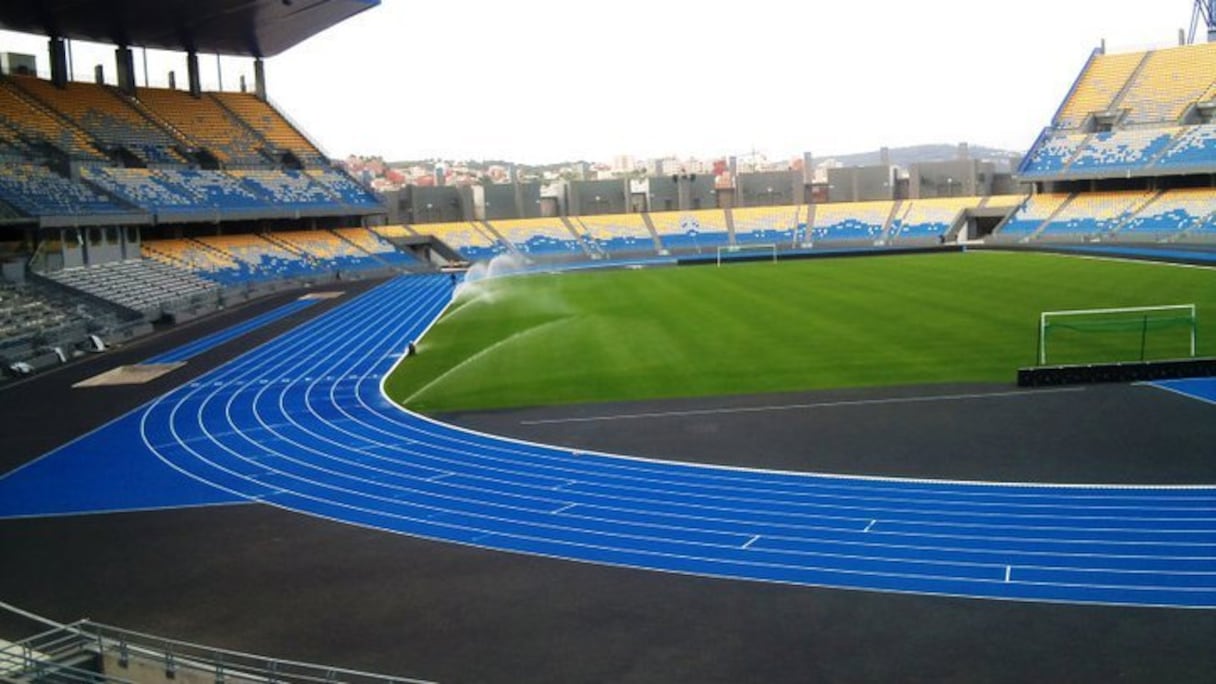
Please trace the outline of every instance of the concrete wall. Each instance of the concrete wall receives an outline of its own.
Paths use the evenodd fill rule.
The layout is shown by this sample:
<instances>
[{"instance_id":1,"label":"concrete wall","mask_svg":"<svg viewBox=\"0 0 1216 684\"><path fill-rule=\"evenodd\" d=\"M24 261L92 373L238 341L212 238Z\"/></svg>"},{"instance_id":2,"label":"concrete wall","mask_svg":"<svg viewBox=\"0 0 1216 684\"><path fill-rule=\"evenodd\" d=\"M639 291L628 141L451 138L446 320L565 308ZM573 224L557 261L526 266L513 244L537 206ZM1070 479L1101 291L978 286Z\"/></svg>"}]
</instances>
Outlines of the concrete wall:
<instances>
[{"instance_id":1,"label":"concrete wall","mask_svg":"<svg viewBox=\"0 0 1216 684\"><path fill-rule=\"evenodd\" d=\"M687 193L687 206L681 208L687 210L692 210L716 208L718 205L714 187L714 177L710 174L697 174L695 178L686 179Z\"/></svg>"},{"instance_id":2,"label":"concrete wall","mask_svg":"<svg viewBox=\"0 0 1216 684\"><path fill-rule=\"evenodd\" d=\"M405 209L400 222L411 223L426 223L471 220L472 216L471 207L469 207L469 213L465 213L466 199L459 188L450 186L438 187L429 187L409 186L406 193L408 198ZM471 192L470 196L467 203L471 203Z\"/></svg>"},{"instance_id":3,"label":"concrete wall","mask_svg":"<svg viewBox=\"0 0 1216 684\"><path fill-rule=\"evenodd\" d=\"M649 178L650 199L649 204L650 211L659 212L667 211L709 209L719 207L714 184L714 177L710 174L683 174L677 176L669 175L657 176Z\"/></svg>"},{"instance_id":4,"label":"concrete wall","mask_svg":"<svg viewBox=\"0 0 1216 684\"><path fill-rule=\"evenodd\" d=\"M595 215L628 213L628 199L626 193L627 181L622 179L592 181L577 181L570 184L570 202L568 210L570 215Z\"/></svg>"},{"instance_id":5,"label":"concrete wall","mask_svg":"<svg viewBox=\"0 0 1216 684\"><path fill-rule=\"evenodd\" d=\"M482 185L482 191L484 206L484 216L486 220L495 220L523 218L520 214L516 199L515 189L513 185L506 184L502 185Z\"/></svg>"},{"instance_id":6,"label":"concrete wall","mask_svg":"<svg viewBox=\"0 0 1216 684\"><path fill-rule=\"evenodd\" d=\"M990 194L992 176L995 170L993 164L976 160L959 160L925 163L913 165L909 172L909 193L914 198L929 198L971 196Z\"/></svg>"},{"instance_id":7,"label":"concrete wall","mask_svg":"<svg viewBox=\"0 0 1216 684\"><path fill-rule=\"evenodd\" d=\"M736 178L736 197L735 206L744 207L790 205L804 203L803 181L803 173L793 171L779 171L742 174Z\"/></svg>"},{"instance_id":8,"label":"concrete wall","mask_svg":"<svg viewBox=\"0 0 1216 684\"><path fill-rule=\"evenodd\" d=\"M669 175L650 177L649 182L650 199L649 204L650 211L656 212L680 210L679 195L676 181Z\"/></svg>"},{"instance_id":9,"label":"concrete wall","mask_svg":"<svg viewBox=\"0 0 1216 684\"><path fill-rule=\"evenodd\" d=\"M828 202L846 202L892 200L897 197L895 175L892 167L884 165L873 166L838 168L828 169Z\"/></svg>"},{"instance_id":10,"label":"concrete wall","mask_svg":"<svg viewBox=\"0 0 1216 684\"><path fill-rule=\"evenodd\" d=\"M522 184L496 184L481 186L482 206L486 220L499 220L541 217L540 188L539 183L524 183Z\"/></svg>"}]
</instances>

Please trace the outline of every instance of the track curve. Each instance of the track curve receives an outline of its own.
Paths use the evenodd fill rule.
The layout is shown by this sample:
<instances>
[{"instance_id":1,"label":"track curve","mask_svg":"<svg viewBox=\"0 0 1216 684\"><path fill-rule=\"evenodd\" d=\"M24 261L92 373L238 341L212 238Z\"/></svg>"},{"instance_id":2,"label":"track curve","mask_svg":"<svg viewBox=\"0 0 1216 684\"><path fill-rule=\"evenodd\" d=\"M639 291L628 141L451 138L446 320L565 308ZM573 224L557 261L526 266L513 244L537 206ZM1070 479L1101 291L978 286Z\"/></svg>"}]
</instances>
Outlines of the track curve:
<instances>
[{"instance_id":1,"label":"track curve","mask_svg":"<svg viewBox=\"0 0 1216 684\"><path fill-rule=\"evenodd\" d=\"M832 587L1014 600L1216 608L1216 487L1126 487L948 482L759 471L645 460L525 443L463 430L403 410L385 398L380 385L409 341L418 339L451 301L447 276L409 276L391 281L155 400L139 413L140 432L145 445L171 468L233 495L302 513L424 538L578 561L737 579Z\"/></svg>"}]
</instances>

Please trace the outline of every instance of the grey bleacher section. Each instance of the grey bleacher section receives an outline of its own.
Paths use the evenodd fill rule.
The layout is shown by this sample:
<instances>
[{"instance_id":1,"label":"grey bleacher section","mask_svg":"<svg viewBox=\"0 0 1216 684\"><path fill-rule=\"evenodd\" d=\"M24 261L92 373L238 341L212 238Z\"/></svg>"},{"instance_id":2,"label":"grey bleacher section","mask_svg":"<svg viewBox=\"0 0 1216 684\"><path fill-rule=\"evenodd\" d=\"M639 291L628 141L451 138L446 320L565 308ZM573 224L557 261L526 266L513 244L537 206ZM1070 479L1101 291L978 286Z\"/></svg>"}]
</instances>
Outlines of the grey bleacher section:
<instances>
[{"instance_id":1,"label":"grey bleacher section","mask_svg":"<svg viewBox=\"0 0 1216 684\"><path fill-rule=\"evenodd\" d=\"M68 269L43 274L63 287L80 291L123 307L153 320L174 312L189 311L197 315L215 308L219 286L195 274L148 259L136 259Z\"/></svg>"},{"instance_id":2,"label":"grey bleacher section","mask_svg":"<svg viewBox=\"0 0 1216 684\"><path fill-rule=\"evenodd\" d=\"M79 353L79 349L88 344L90 335L96 335L108 344L151 332L151 327L145 322L122 317L116 309L75 298L66 293L30 282L17 284L0 281L0 359L5 369L18 362L24 363L33 371L58 364Z\"/></svg>"}]
</instances>

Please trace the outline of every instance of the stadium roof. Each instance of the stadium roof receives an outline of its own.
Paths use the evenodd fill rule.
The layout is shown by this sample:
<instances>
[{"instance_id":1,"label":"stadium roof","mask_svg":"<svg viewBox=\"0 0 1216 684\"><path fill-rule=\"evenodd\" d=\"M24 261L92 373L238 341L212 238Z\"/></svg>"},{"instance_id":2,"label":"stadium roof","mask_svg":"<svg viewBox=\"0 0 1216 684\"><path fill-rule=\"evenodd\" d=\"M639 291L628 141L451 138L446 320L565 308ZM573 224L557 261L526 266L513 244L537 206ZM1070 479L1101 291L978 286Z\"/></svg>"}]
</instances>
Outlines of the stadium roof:
<instances>
[{"instance_id":1,"label":"stadium roof","mask_svg":"<svg viewBox=\"0 0 1216 684\"><path fill-rule=\"evenodd\" d=\"M380 0L1 0L0 5L0 28L21 32L129 46L241 56L268 57L281 53L314 35L361 12L378 5Z\"/></svg>"}]
</instances>

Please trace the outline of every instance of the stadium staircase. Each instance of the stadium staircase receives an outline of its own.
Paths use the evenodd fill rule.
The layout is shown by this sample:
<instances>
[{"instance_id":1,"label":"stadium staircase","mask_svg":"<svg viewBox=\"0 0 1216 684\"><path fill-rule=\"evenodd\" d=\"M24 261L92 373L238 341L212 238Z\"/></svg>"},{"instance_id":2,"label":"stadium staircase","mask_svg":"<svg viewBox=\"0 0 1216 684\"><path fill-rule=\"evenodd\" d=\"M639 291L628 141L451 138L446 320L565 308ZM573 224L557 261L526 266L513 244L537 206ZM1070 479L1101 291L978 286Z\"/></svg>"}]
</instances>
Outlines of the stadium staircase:
<instances>
[{"instance_id":1,"label":"stadium staircase","mask_svg":"<svg viewBox=\"0 0 1216 684\"><path fill-rule=\"evenodd\" d=\"M943 235L945 243L958 242L959 235L967 226L968 211L965 209L959 211L957 215L947 230ZM989 198L985 197L983 202L987 202Z\"/></svg>"},{"instance_id":2,"label":"stadium staircase","mask_svg":"<svg viewBox=\"0 0 1216 684\"><path fill-rule=\"evenodd\" d=\"M190 135L176 127L153 111L138 99L116 90L105 87L105 89L126 106L133 110L155 127L164 131L177 141L180 147L175 151L186 160L191 160L191 151L199 147L198 143L192 139Z\"/></svg>"},{"instance_id":3,"label":"stadium staircase","mask_svg":"<svg viewBox=\"0 0 1216 684\"><path fill-rule=\"evenodd\" d=\"M1112 98L1110 102L1104 110L1109 113L1114 113L1119 110L1119 106L1125 99L1150 61L1153 51L1146 51L1135 68L1131 73L1120 89ZM1084 149L1083 145L1078 149Z\"/></svg>"},{"instance_id":4,"label":"stadium staircase","mask_svg":"<svg viewBox=\"0 0 1216 684\"><path fill-rule=\"evenodd\" d=\"M808 212L806 220L806 227L803 238L803 243L806 244L811 242L811 237L813 234L814 224L816 217L816 203L811 203L808 207Z\"/></svg>"},{"instance_id":5,"label":"stadium staircase","mask_svg":"<svg viewBox=\"0 0 1216 684\"><path fill-rule=\"evenodd\" d=\"M733 207L728 207L724 209L725 219L725 224L727 228L728 244L733 246L737 244Z\"/></svg>"},{"instance_id":6,"label":"stadium staircase","mask_svg":"<svg viewBox=\"0 0 1216 684\"><path fill-rule=\"evenodd\" d=\"M1060 204L1032 231L1019 240L1021 242L1031 242L1038 238L1051 223L1077 198L1076 193L1072 194Z\"/></svg>"},{"instance_id":7,"label":"stadium staircase","mask_svg":"<svg viewBox=\"0 0 1216 684\"><path fill-rule=\"evenodd\" d=\"M601 245L591 237L585 225L580 224L576 226L573 219L566 216L562 216L561 221L570 232L575 236L584 252L593 260L605 260L611 258L607 251L603 249Z\"/></svg>"},{"instance_id":8,"label":"stadium staircase","mask_svg":"<svg viewBox=\"0 0 1216 684\"><path fill-rule=\"evenodd\" d=\"M875 242L876 245L888 245L891 238L892 229L897 228L900 224L897 218L901 207L906 202L903 200L897 200L892 203L891 208L886 218L881 232L879 237ZM905 212L905 216L912 206L910 202L907 202L907 209Z\"/></svg>"},{"instance_id":9,"label":"stadium staircase","mask_svg":"<svg viewBox=\"0 0 1216 684\"><path fill-rule=\"evenodd\" d=\"M522 256L515 244L505 238L494 227L490 221L486 220L472 222L473 226L476 228L493 243L496 243L504 246L506 251L516 256Z\"/></svg>"},{"instance_id":10,"label":"stadium staircase","mask_svg":"<svg viewBox=\"0 0 1216 684\"><path fill-rule=\"evenodd\" d=\"M354 248L378 264L379 267L388 268L394 266L377 254L368 250L362 245L337 231L330 230L326 232L335 237L342 242Z\"/></svg>"},{"instance_id":11,"label":"stadium staircase","mask_svg":"<svg viewBox=\"0 0 1216 684\"><path fill-rule=\"evenodd\" d=\"M331 260L319 257L288 239L278 236L271 232L260 233L260 237L269 243L297 257L297 259L305 265L307 271L314 273L323 273L333 271L336 267Z\"/></svg>"},{"instance_id":12,"label":"stadium staircase","mask_svg":"<svg viewBox=\"0 0 1216 684\"><path fill-rule=\"evenodd\" d=\"M1108 231L1107 236L1117 236L1120 231L1138 217L1146 209L1166 194L1166 190L1158 190L1149 194L1131 206L1118 224L1114 226Z\"/></svg>"},{"instance_id":13,"label":"stadium staircase","mask_svg":"<svg viewBox=\"0 0 1216 684\"><path fill-rule=\"evenodd\" d=\"M651 235L653 241L655 252L662 255L665 251L651 217L650 212L644 212L642 215L644 223Z\"/></svg>"},{"instance_id":14,"label":"stadium staircase","mask_svg":"<svg viewBox=\"0 0 1216 684\"><path fill-rule=\"evenodd\" d=\"M54 157L102 160L107 158L92 143L88 134L71 120L19 87L14 80L0 75L0 86L6 94L28 109L27 114L32 113L34 117L25 116L13 122L15 126L31 128L38 133L40 146L51 149Z\"/></svg>"},{"instance_id":15,"label":"stadium staircase","mask_svg":"<svg viewBox=\"0 0 1216 684\"><path fill-rule=\"evenodd\" d=\"M1188 226L1167 238L1166 242L1174 243L1187 240L1193 233L1203 229L1207 225L1216 226L1216 211L1213 212L1202 218L1193 222Z\"/></svg>"}]
</instances>

